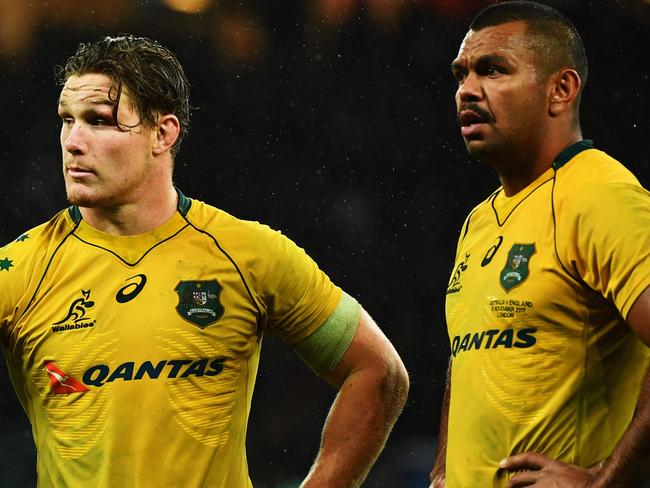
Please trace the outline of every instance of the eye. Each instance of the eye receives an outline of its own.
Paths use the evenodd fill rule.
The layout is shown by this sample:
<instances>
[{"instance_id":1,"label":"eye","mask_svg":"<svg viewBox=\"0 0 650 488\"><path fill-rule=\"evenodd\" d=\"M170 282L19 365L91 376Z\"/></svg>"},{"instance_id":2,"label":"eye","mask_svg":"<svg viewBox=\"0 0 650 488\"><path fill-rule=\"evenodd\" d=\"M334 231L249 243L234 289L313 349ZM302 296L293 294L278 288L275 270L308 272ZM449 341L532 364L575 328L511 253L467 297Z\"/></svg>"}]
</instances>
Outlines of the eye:
<instances>
[{"instance_id":1,"label":"eye","mask_svg":"<svg viewBox=\"0 0 650 488\"><path fill-rule=\"evenodd\" d=\"M67 126L71 126L73 125L75 121L73 117L64 115L60 115L62 125Z\"/></svg>"},{"instance_id":2,"label":"eye","mask_svg":"<svg viewBox=\"0 0 650 488\"><path fill-rule=\"evenodd\" d=\"M452 72L452 75L456 82L461 83L464 81L466 75L467 74L463 72L458 70Z\"/></svg>"},{"instance_id":3,"label":"eye","mask_svg":"<svg viewBox=\"0 0 650 488\"><path fill-rule=\"evenodd\" d=\"M111 121L109 119L102 117L98 116L94 116L89 118L88 122L92 125L97 126L101 126L112 125Z\"/></svg>"},{"instance_id":4,"label":"eye","mask_svg":"<svg viewBox=\"0 0 650 488\"><path fill-rule=\"evenodd\" d=\"M487 65L484 71L484 75L490 77L497 77L506 73L506 71L502 66L494 65Z\"/></svg>"}]
</instances>

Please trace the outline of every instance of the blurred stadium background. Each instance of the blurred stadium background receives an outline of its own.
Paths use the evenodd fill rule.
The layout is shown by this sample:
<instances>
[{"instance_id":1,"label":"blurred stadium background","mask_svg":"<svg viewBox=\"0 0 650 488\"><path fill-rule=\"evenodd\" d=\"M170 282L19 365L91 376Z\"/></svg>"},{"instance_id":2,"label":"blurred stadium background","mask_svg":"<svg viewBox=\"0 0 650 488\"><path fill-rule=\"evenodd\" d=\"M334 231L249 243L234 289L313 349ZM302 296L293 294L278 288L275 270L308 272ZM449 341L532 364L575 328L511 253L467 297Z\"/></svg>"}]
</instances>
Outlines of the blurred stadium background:
<instances>
[{"instance_id":1,"label":"blurred stadium background","mask_svg":"<svg viewBox=\"0 0 650 488\"><path fill-rule=\"evenodd\" d=\"M60 168L54 66L64 62L80 42L125 32L152 37L176 51L192 83L195 111L190 134L176 162L176 183L187 195L206 201L240 217L261 221L281 230L307 250L333 280L361 301L395 344L411 374L412 386L408 405L365 487L427 487L427 475L436 447L435 439L448 353L444 316L444 293L453 259L458 231L467 212L498 184L495 174L468 158L456 125L453 101L454 84L448 69L472 16L492 0L307 0L303 1L129 0L0 0L0 169L0 242L6 243L66 206ZM583 133L635 172L645 186L650 185L648 114L650 7L649 0L547 0L573 19L584 38L590 62L590 77L583 100ZM256 488L296 487L317 451L321 426L335 392L312 374L281 341L266 338L249 427L248 453L251 476ZM35 486L35 452L28 423L17 401L2 362L0 369L0 487Z\"/></svg>"}]
</instances>

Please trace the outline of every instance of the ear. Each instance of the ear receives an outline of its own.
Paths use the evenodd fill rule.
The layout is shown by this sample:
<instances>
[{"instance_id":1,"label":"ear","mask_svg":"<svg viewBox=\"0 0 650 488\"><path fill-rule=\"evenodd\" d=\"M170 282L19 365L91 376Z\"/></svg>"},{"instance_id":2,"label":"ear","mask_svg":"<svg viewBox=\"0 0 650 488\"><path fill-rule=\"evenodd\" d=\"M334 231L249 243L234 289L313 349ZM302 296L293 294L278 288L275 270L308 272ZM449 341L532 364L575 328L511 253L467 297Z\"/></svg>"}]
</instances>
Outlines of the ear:
<instances>
[{"instance_id":1,"label":"ear","mask_svg":"<svg viewBox=\"0 0 650 488\"><path fill-rule=\"evenodd\" d=\"M171 148L179 137L180 131L180 123L177 117L171 113L166 115L160 116L156 126L154 136L155 138L152 150L153 156L158 156Z\"/></svg>"},{"instance_id":2,"label":"ear","mask_svg":"<svg viewBox=\"0 0 650 488\"><path fill-rule=\"evenodd\" d=\"M574 70L569 68L565 68L552 75L549 81L549 104L548 109L550 117L556 117L566 112L572 113L574 104L577 97L580 92L581 84L580 75Z\"/></svg>"}]
</instances>

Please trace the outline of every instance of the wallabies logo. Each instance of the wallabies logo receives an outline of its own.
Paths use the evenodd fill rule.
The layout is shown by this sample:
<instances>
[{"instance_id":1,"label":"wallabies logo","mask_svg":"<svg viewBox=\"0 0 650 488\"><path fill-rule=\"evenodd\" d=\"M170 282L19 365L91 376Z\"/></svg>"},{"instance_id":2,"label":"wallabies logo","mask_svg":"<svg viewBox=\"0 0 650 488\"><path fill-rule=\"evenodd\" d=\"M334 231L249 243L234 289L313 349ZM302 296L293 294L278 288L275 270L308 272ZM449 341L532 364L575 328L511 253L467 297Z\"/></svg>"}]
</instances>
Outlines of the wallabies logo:
<instances>
[{"instance_id":1,"label":"wallabies logo","mask_svg":"<svg viewBox=\"0 0 650 488\"><path fill-rule=\"evenodd\" d=\"M86 317L86 311L94 306L94 302L90 300L91 290L82 290L81 293L82 296L73 301L70 306L67 315L61 320L53 324L54 326L63 324L69 321L73 321L75 323L92 320Z\"/></svg>"},{"instance_id":2,"label":"wallabies logo","mask_svg":"<svg viewBox=\"0 0 650 488\"><path fill-rule=\"evenodd\" d=\"M463 261L459 262L452 276L447 289L446 294L458 293L462 289L462 285L460 282L462 274L467 270L468 266L468 261L470 257L470 253L466 253Z\"/></svg>"},{"instance_id":3,"label":"wallabies logo","mask_svg":"<svg viewBox=\"0 0 650 488\"><path fill-rule=\"evenodd\" d=\"M213 323L218 321L223 315L224 309L219 299L222 287L216 279L209 281L182 281L176 286L175 290L179 297L179 302L176 309L181 317L202 329Z\"/></svg>"}]
</instances>

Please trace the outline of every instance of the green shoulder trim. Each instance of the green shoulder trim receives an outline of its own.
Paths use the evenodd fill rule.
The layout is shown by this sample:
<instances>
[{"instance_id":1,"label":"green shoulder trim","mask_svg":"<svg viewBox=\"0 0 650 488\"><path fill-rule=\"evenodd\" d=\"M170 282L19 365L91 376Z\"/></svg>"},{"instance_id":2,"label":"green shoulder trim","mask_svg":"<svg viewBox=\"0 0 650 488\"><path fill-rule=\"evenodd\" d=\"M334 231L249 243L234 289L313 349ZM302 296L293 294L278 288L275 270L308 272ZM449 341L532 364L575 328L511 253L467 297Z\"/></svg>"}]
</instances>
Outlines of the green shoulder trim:
<instances>
[{"instance_id":1,"label":"green shoulder trim","mask_svg":"<svg viewBox=\"0 0 650 488\"><path fill-rule=\"evenodd\" d=\"M586 139L579 141L564 149L555 159L552 166L556 171L563 166L578 154L583 151L589 149L593 149L593 141L589 139Z\"/></svg>"},{"instance_id":2,"label":"green shoulder trim","mask_svg":"<svg viewBox=\"0 0 650 488\"><path fill-rule=\"evenodd\" d=\"M176 191L178 195L178 203L177 207L180 214L185 217L190 209L192 203L191 199L187 198L177 187Z\"/></svg>"},{"instance_id":3,"label":"green shoulder trim","mask_svg":"<svg viewBox=\"0 0 650 488\"><path fill-rule=\"evenodd\" d=\"M361 308L358 302L347 293L343 292L339 303L334 311L321 327L310 335L293 346L297 353L306 364L320 376L327 374L337 366L351 343L359 324Z\"/></svg>"}]
</instances>

